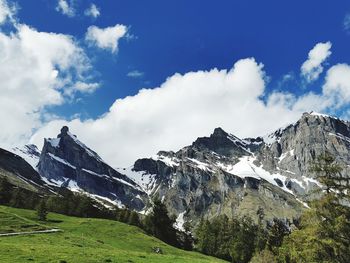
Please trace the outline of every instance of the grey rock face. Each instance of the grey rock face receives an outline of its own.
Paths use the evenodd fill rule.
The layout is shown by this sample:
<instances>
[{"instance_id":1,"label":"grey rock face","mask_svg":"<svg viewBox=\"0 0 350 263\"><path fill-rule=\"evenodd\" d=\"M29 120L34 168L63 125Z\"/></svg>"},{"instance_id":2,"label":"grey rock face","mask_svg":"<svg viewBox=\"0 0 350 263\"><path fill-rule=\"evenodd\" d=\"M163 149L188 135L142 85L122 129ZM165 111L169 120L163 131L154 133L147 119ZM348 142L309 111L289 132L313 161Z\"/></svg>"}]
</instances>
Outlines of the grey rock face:
<instances>
[{"instance_id":1,"label":"grey rock face","mask_svg":"<svg viewBox=\"0 0 350 263\"><path fill-rule=\"evenodd\" d=\"M146 195L135 182L126 176L118 172L105 163L97 154L77 139L74 135L69 132L68 127L63 127L60 134L54 139L45 139L38 166L38 170L41 176L45 178L50 182L58 186L66 187L74 191L79 191L98 196L98 197L107 198L117 204L122 204L127 206L136 210L141 210L144 206L147 199Z\"/></svg>"},{"instance_id":2,"label":"grey rock face","mask_svg":"<svg viewBox=\"0 0 350 263\"><path fill-rule=\"evenodd\" d=\"M268 218L277 217L292 217L298 215L305 208L306 194L319 185L309 169L315 158L327 150L336 157L338 163L344 167L343 174L349 174L350 154L350 123L335 118L314 113L305 113L300 120L265 137L241 139L227 133L220 128L215 129L210 137L199 138L190 146L185 147L177 152L159 152L156 157L137 160L129 173L130 178L139 176L150 179L143 186L145 191L152 197L159 196L167 205L173 214L195 222L202 217L211 217L226 213L229 217L238 215L249 214L255 218L258 207L263 207Z\"/></svg>"},{"instance_id":3,"label":"grey rock face","mask_svg":"<svg viewBox=\"0 0 350 263\"><path fill-rule=\"evenodd\" d=\"M17 181L22 187L32 190L40 190L44 187L44 183L41 178L37 171L34 170L31 165L26 162L23 158L18 155L8 151L0 148L0 176L4 176L8 178L13 184L17 185Z\"/></svg>"},{"instance_id":4,"label":"grey rock face","mask_svg":"<svg viewBox=\"0 0 350 263\"><path fill-rule=\"evenodd\" d=\"M324 154L326 150L335 157L337 162L342 166L344 175L349 174L350 154L350 126L349 122L327 116L314 113L304 113L300 120L293 124L267 137L267 141L261 149L256 154L257 160L266 170L282 174L288 178L287 187L292 190L295 194L302 196L310 191L312 188L317 187L317 182L312 179L316 176L309 169L312 164L319 155Z\"/></svg>"}]
</instances>

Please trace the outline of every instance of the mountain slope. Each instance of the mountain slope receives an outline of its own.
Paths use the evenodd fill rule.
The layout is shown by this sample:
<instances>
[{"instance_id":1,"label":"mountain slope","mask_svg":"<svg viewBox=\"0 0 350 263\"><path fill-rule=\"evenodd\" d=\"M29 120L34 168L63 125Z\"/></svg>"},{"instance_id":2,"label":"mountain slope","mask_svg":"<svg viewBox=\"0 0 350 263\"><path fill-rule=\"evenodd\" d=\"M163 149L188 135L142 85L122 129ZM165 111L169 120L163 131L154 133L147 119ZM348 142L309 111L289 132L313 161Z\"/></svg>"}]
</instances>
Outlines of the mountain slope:
<instances>
[{"instance_id":1,"label":"mountain slope","mask_svg":"<svg viewBox=\"0 0 350 263\"><path fill-rule=\"evenodd\" d=\"M112 262L146 262L177 262L181 263L204 262L224 262L224 261L197 253L185 251L172 247L153 237L146 235L143 231L136 227L130 226L116 221L97 219L71 217L50 213L47 222L39 222L48 228L60 228L63 232L22 236L6 237L0 237L0 262L26 262L30 261L39 262L63 262L76 263L85 262L89 263ZM30 224L38 224L35 211L19 209L0 206L0 221L4 219L2 216L8 215L12 216L15 214L29 221ZM158 254L152 251L155 248L160 248L164 254Z\"/></svg>"},{"instance_id":2,"label":"mountain slope","mask_svg":"<svg viewBox=\"0 0 350 263\"><path fill-rule=\"evenodd\" d=\"M36 170L28 163L21 157L13 153L6 150L0 148L0 177L6 177L12 184L25 189L36 192L41 191L46 189L44 182Z\"/></svg>"}]
</instances>

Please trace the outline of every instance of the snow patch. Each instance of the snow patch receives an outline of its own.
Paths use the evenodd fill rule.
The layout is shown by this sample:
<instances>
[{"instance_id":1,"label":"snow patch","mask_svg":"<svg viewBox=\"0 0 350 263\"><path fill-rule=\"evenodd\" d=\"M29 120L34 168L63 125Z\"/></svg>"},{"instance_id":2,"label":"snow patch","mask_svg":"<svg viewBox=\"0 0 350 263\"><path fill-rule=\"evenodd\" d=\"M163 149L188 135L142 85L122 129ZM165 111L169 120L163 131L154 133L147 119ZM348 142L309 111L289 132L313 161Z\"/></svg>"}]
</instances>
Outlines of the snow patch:
<instances>
[{"instance_id":1,"label":"snow patch","mask_svg":"<svg viewBox=\"0 0 350 263\"><path fill-rule=\"evenodd\" d=\"M182 231L184 231L184 227L183 226L185 222L184 220L184 216L186 212L185 210L184 212L180 213L177 218L175 224L174 222L174 227L179 230Z\"/></svg>"},{"instance_id":2,"label":"snow patch","mask_svg":"<svg viewBox=\"0 0 350 263\"><path fill-rule=\"evenodd\" d=\"M176 158L171 158L167 156L159 155L154 155L156 156L152 156L151 159L158 161L157 160L161 161L166 164L166 165L171 167L178 166L179 166L179 160Z\"/></svg>"},{"instance_id":3,"label":"snow patch","mask_svg":"<svg viewBox=\"0 0 350 263\"><path fill-rule=\"evenodd\" d=\"M61 158L50 153L47 153L51 158L63 164L72 168L72 169L76 169L76 167L65 160Z\"/></svg>"},{"instance_id":4,"label":"snow patch","mask_svg":"<svg viewBox=\"0 0 350 263\"><path fill-rule=\"evenodd\" d=\"M60 142L60 138L50 138L46 140L51 144L52 147L56 148L58 147Z\"/></svg>"},{"instance_id":5,"label":"snow patch","mask_svg":"<svg viewBox=\"0 0 350 263\"><path fill-rule=\"evenodd\" d=\"M126 168L116 168L116 170L120 173L125 175L134 181L142 190L148 194L152 193L153 190L155 186L155 179L156 175L154 174L150 174L144 171L135 171L133 170L133 166Z\"/></svg>"},{"instance_id":6,"label":"snow patch","mask_svg":"<svg viewBox=\"0 0 350 263\"><path fill-rule=\"evenodd\" d=\"M202 162L196 159L188 158L186 159L190 160L193 163L195 163L197 168L205 171L212 171L212 170L209 164Z\"/></svg>"}]
</instances>

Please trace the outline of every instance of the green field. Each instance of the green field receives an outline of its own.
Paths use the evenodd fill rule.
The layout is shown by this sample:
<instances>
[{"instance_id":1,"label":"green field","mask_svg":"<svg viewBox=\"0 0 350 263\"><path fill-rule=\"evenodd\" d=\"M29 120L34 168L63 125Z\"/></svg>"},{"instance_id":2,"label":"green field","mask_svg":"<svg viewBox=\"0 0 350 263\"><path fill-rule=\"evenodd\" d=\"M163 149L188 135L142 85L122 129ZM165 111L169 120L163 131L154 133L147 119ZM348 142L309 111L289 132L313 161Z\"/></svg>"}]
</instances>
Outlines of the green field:
<instances>
[{"instance_id":1,"label":"green field","mask_svg":"<svg viewBox=\"0 0 350 263\"><path fill-rule=\"evenodd\" d=\"M8 207L0 206L0 233L31 231L56 228L63 230L64 232L4 237L0 237L0 263L15 262L42 262L69 263L126 262L130 263L135 262L189 262L193 263L198 262L223 262L223 261L194 252L189 252L174 248L153 237L146 235L143 231L136 227L131 226L115 221L99 219L81 218L70 217L57 214L49 213L47 222L37 222L35 211L30 210L16 209ZM160 247L164 254L157 254L153 252L153 247Z\"/></svg>"}]
</instances>

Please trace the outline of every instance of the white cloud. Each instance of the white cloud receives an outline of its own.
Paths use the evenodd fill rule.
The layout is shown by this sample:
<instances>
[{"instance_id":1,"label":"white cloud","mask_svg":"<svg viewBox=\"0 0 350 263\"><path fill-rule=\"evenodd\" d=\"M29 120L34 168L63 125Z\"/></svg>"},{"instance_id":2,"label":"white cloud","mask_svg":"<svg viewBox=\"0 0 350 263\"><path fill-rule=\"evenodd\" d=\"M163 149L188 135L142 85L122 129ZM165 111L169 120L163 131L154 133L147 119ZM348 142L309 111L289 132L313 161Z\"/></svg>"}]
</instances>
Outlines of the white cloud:
<instances>
[{"instance_id":1,"label":"white cloud","mask_svg":"<svg viewBox=\"0 0 350 263\"><path fill-rule=\"evenodd\" d=\"M94 18L98 18L96 17L100 16L100 11L98 7L94 4L90 4L92 5L87 9L85 10L84 14L87 16L93 17Z\"/></svg>"},{"instance_id":2,"label":"white cloud","mask_svg":"<svg viewBox=\"0 0 350 263\"><path fill-rule=\"evenodd\" d=\"M75 8L74 10L72 2L68 2L67 0L58 0L57 7L56 5L56 10L69 17L71 17L75 16Z\"/></svg>"},{"instance_id":3,"label":"white cloud","mask_svg":"<svg viewBox=\"0 0 350 263\"><path fill-rule=\"evenodd\" d=\"M310 51L308 55L308 59L302 64L301 68L301 72L302 76L306 79L307 82L311 82L317 80L319 76L323 71L323 68L322 63L331 55L331 51L330 50L332 45L330 41L325 43L319 43L314 46Z\"/></svg>"},{"instance_id":4,"label":"white cloud","mask_svg":"<svg viewBox=\"0 0 350 263\"><path fill-rule=\"evenodd\" d=\"M0 0L0 25L9 20L13 22L14 21L14 17L17 11L16 8L16 6L12 5L11 5L5 0Z\"/></svg>"},{"instance_id":5,"label":"white cloud","mask_svg":"<svg viewBox=\"0 0 350 263\"><path fill-rule=\"evenodd\" d=\"M346 105L350 103L350 66L347 64L338 64L331 67L327 72L326 81L323 87L323 94L333 102L331 104L333 108L339 108Z\"/></svg>"},{"instance_id":6,"label":"white cloud","mask_svg":"<svg viewBox=\"0 0 350 263\"><path fill-rule=\"evenodd\" d=\"M345 30L348 31L350 30L350 13L346 14L344 18L343 25Z\"/></svg>"},{"instance_id":7,"label":"white cloud","mask_svg":"<svg viewBox=\"0 0 350 263\"><path fill-rule=\"evenodd\" d=\"M272 103L265 104L260 98L265 92L264 72L262 70L263 65L257 64L253 58L238 61L230 71L214 69L207 71L190 72L183 75L176 74L166 80L161 86L154 89L142 89L137 95L116 100L107 113L95 120L82 121L77 119L71 121L57 120L49 123L33 136L32 142L42 145L43 137L56 136L62 125L68 125L73 133L103 156L105 160L113 166L130 165L136 158L149 156L160 150L176 150L190 143L199 136L209 135L215 127L220 127L241 137L262 135L269 132L298 118L302 112L290 111L290 102L286 95L281 96Z\"/></svg>"},{"instance_id":8,"label":"white cloud","mask_svg":"<svg viewBox=\"0 0 350 263\"><path fill-rule=\"evenodd\" d=\"M134 70L129 72L128 72L127 76L133 78L140 78L144 76L144 72L142 72L138 70Z\"/></svg>"},{"instance_id":9,"label":"white cloud","mask_svg":"<svg viewBox=\"0 0 350 263\"><path fill-rule=\"evenodd\" d=\"M40 32L26 25L20 24L16 24L16 31L10 34L0 33L0 103L1 107L0 118L2 125L0 132L0 142L1 146L6 148L14 144L26 143L32 130L41 126L43 117L47 115L46 106L58 105L64 103L68 95L66 90L70 90L70 97L76 92L90 92L90 89L83 85L93 86L95 83L86 83L84 75L90 71L90 64L88 59L83 50L77 45L72 37L65 35L52 33Z\"/></svg>"},{"instance_id":10,"label":"white cloud","mask_svg":"<svg viewBox=\"0 0 350 263\"><path fill-rule=\"evenodd\" d=\"M87 31L85 38L88 42L102 49L110 50L113 54L118 52L118 42L121 38L125 36L127 32L127 27L124 25L118 24L112 27L103 28L99 28L95 26L90 26Z\"/></svg>"}]
</instances>

